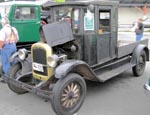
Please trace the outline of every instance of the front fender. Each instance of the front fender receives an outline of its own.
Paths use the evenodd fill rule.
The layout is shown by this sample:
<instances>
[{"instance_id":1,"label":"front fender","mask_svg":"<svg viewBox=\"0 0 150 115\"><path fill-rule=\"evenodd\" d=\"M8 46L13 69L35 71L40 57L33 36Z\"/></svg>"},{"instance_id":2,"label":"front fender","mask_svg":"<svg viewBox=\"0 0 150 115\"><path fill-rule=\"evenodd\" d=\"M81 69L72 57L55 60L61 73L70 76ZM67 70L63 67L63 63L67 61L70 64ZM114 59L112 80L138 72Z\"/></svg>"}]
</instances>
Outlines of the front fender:
<instances>
[{"instance_id":1,"label":"front fender","mask_svg":"<svg viewBox=\"0 0 150 115\"><path fill-rule=\"evenodd\" d=\"M82 76L86 79L96 81L98 81L98 79L97 79L95 74L89 66L88 64L83 61L79 60L68 60L66 61L61 64L56 68L54 73L55 77L60 79L61 78L65 77L68 73L76 73Z\"/></svg>"},{"instance_id":2,"label":"front fender","mask_svg":"<svg viewBox=\"0 0 150 115\"><path fill-rule=\"evenodd\" d=\"M21 63L22 67L22 74L25 74L32 71L32 64L31 60L32 62L31 55L28 55L28 57L26 59L22 61L20 59L19 63Z\"/></svg>"},{"instance_id":3,"label":"front fender","mask_svg":"<svg viewBox=\"0 0 150 115\"><path fill-rule=\"evenodd\" d=\"M20 62L22 66L22 74L25 74L32 71L32 65L31 61L26 59L27 60L25 60L21 62Z\"/></svg>"},{"instance_id":4,"label":"front fender","mask_svg":"<svg viewBox=\"0 0 150 115\"><path fill-rule=\"evenodd\" d=\"M26 74L28 72L32 71L32 64L31 59L31 55L30 55L24 60L20 60L18 56L18 52L17 52L13 54L9 60L11 62L20 63L22 68L22 74Z\"/></svg>"},{"instance_id":5,"label":"front fender","mask_svg":"<svg viewBox=\"0 0 150 115\"><path fill-rule=\"evenodd\" d=\"M9 59L10 64L11 63L15 61L14 60L18 57L18 52L15 52Z\"/></svg>"},{"instance_id":6,"label":"front fender","mask_svg":"<svg viewBox=\"0 0 150 115\"><path fill-rule=\"evenodd\" d=\"M141 51L145 51L146 55L146 61L149 61L149 50L147 46L143 44L138 45L135 49L134 49L131 60L131 63L136 64L137 62L137 57L139 57L141 52Z\"/></svg>"}]
</instances>

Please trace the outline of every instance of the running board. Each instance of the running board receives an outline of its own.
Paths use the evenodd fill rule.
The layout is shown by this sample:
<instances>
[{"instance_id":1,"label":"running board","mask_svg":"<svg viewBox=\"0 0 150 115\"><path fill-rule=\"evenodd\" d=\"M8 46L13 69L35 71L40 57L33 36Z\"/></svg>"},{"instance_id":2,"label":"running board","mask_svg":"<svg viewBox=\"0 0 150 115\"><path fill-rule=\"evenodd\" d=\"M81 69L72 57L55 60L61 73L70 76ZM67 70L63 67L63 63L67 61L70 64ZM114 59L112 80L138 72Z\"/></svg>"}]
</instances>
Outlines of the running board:
<instances>
[{"instance_id":1,"label":"running board","mask_svg":"<svg viewBox=\"0 0 150 115\"><path fill-rule=\"evenodd\" d=\"M117 68L111 70L98 75L97 74L97 78L98 78L100 82L104 82L109 79L118 75L126 71L134 66L134 64L129 63L124 65L123 65Z\"/></svg>"}]
</instances>

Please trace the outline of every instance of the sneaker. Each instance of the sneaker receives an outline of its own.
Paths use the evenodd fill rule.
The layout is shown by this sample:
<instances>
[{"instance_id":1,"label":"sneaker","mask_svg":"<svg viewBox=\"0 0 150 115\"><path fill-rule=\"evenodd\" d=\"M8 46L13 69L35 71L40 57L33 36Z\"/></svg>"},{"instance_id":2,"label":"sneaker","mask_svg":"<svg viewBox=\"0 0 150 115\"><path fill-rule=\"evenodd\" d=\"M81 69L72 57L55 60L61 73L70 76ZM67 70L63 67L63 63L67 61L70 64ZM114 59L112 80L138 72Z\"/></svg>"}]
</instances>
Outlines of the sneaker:
<instances>
[{"instance_id":1,"label":"sneaker","mask_svg":"<svg viewBox=\"0 0 150 115\"><path fill-rule=\"evenodd\" d=\"M3 76L2 75L0 82L5 83L7 82L7 77Z\"/></svg>"},{"instance_id":2,"label":"sneaker","mask_svg":"<svg viewBox=\"0 0 150 115\"><path fill-rule=\"evenodd\" d=\"M145 89L149 91L150 91L150 86L146 83L144 86Z\"/></svg>"},{"instance_id":3,"label":"sneaker","mask_svg":"<svg viewBox=\"0 0 150 115\"><path fill-rule=\"evenodd\" d=\"M1 83L5 83L7 82L3 79L1 79L0 81Z\"/></svg>"}]
</instances>

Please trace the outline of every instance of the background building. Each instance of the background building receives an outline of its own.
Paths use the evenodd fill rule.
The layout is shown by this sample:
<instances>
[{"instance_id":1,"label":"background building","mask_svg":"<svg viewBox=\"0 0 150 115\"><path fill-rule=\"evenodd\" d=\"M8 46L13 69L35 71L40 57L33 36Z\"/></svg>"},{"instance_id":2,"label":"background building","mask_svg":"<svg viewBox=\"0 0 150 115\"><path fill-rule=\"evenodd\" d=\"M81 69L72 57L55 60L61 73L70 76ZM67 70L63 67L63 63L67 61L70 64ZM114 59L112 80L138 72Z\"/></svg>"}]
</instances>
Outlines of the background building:
<instances>
[{"instance_id":1,"label":"background building","mask_svg":"<svg viewBox=\"0 0 150 115\"><path fill-rule=\"evenodd\" d=\"M117 0L115 1L120 1L119 14L119 18L118 20L119 24L131 24L139 18L143 18L145 20L146 18L150 18L150 0Z\"/></svg>"},{"instance_id":2,"label":"background building","mask_svg":"<svg viewBox=\"0 0 150 115\"><path fill-rule=\"evenodd\" d=\"M120 2L119 9L118 21L119 25L130 25L134 23L132 22L134 22L139 18L144 18L142 19L150 18L150 0L106 0L109 1L118 1ZM22 0L0 0L0 2L5 1L24 1ZM37 1L35 0L23 0L26 1ZM65 0L68 1L72 1L70 0ZM57 0L52 0L55 1ZM71 0L74 1L76 0ZM79 1L81 0L77 0Z\"/></svg>"}]
</instances>

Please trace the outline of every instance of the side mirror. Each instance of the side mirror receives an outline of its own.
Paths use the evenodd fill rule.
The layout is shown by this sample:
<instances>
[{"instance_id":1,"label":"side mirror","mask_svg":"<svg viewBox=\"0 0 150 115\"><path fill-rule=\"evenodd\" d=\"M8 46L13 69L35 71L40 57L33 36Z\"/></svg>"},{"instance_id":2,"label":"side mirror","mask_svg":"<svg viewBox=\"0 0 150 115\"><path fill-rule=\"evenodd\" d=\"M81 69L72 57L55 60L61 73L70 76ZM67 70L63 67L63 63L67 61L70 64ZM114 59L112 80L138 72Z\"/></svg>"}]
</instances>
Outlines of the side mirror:
<instances>
[{"instance_id":1,"label":"side mirror","mask_svg":"<svg viewBox=\"0 0 150 115\"><path fill-rule=\"evenodd\" d=\"M88 10L93 13L95 9L94 5L92 4L91 3L88 7Z\"/></svg>"}]
</instances>

